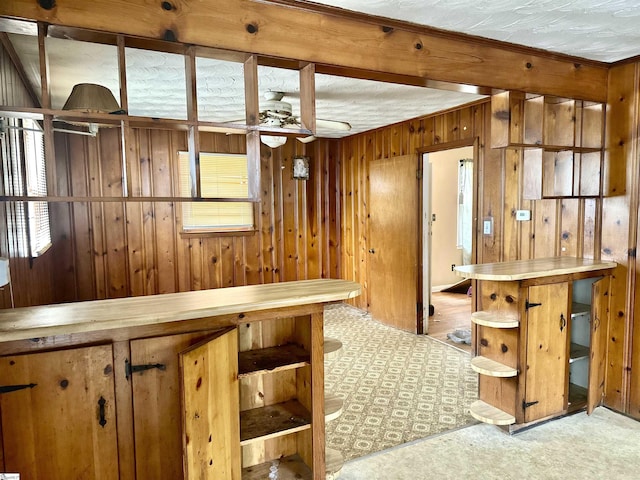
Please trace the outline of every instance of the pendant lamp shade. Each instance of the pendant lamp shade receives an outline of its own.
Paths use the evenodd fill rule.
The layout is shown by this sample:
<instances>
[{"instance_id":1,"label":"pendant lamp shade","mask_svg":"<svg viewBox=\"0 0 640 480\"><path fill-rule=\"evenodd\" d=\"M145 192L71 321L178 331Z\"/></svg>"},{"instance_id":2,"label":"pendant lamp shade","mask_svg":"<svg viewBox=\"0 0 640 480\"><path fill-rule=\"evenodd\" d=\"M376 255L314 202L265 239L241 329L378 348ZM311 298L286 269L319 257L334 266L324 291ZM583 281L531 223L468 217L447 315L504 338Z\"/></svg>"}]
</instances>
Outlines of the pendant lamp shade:
<instances>
[{"instance_id":1,"label":"pendant lamp shade","mask_svg":"<svg viewBox=\"0 0 640 480\"><path fill-rule=\"evenodd\" d=\"M88 113L120 113L120 107L109 89L101 85L88 83L81 83L75 85L63 107L64 110ZM77 120L61 119L67 123L78 126L89 126L89 132L94 136L97 132L99 127L113 127L117 126L116 124L89 122L85 122Z\"/></svg>"},{"instance_id":2,"label":"pendant lamp shade","mask_svg":"<svg viewBox=\"0 0 640 480\"><path fill-rule=\"evenodd\" d=\"M69 110L90 113L111 113L119 110L120 108L111 91L107 88L98 84L82 83L74 86L71 93L63 107L63 110Z\"/></svg>"}]
</instances>

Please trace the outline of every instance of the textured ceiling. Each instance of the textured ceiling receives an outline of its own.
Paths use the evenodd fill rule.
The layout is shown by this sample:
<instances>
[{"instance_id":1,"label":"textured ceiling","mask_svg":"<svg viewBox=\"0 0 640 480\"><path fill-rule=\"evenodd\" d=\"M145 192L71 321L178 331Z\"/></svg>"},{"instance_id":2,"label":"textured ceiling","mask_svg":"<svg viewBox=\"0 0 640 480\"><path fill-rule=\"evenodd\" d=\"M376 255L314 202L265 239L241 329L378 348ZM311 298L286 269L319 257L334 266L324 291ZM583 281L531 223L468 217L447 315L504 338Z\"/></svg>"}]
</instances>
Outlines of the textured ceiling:
<instances>
[{"instance_id":1,"label":"textured ceiling","mask_svg":"<svg viewBox=\"0 0 640 480\"><path fill-rule=\"evenodd\" d=\"M391 18L452 31L523 45L600 61L611 62L640 55L640 2L636 0L314 0L318 3L383 17Z\"/></svg>"},{"instance_id":2,"label":"textured ceiling","mask_svg":"<svg viewBox=\"0 0 640 480\"><path fill-rule=\"evenodd\" d=\"M640 9L636 0L326 0L319 3L376 15L592 59L610 62L640 54ZM353 126L351 132L319 129L318 136L338 137L361 132L446 109L482 98L478 95L317 74L316 79L316 109L318 118L348 122ZM155 117L186 118L186 94L183 58L178 55L127 49L126 58L130 114ZM60 109L74 84L84 82L99 83L111 89L119 98L116 47L52 38L47 41L53 107ZM238 120L244 117L243 71L242 64L197 58L197 76L199 117L203 120L222 122ZM259 66L259 89L261 96L269 90L286 92L284 100L292 104L294 114L299 114L299 80L296 72ZM37 41L35 37L12 34L11 39L35 88L39 92Z\"/></svg>"}]
</instances>

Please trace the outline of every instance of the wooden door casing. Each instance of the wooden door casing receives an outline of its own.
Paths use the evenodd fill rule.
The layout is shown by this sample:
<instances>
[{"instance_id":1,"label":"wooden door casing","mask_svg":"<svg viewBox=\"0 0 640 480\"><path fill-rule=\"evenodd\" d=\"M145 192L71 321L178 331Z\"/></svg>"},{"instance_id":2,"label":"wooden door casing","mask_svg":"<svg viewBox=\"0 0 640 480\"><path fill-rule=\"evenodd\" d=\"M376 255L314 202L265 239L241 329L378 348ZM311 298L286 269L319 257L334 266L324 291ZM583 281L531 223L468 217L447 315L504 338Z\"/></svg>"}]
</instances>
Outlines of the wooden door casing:
<instances>
[{"instance_id":1,"label":"wooden door casing","mask_svg":"<svg viewBox=\"0 0 640 480\"><path fill-rule=\"evenodd\" d=\"M568 282L543 285L531 286L528 290L528 304L541 304L527 309L527 327L525 375L524 416L525 423L559 414L566 410L567 404L568 373L569 287Z\"/></svg>"},{"instance_id":2,"label":"wooden door casing","mask_svg":"<svg viewBox=\"0 0 640 480\"><path fill-rule=\"evenodd\" d=\"M369 182L370 213L369 224L369 268L370 308L373 318L385 324L407 331L416 333L421 329L417 308L422 296L419 290L418 274L419 256L419 230L420 208L418 203L420 186L417 176L417 155L405 155L386 159L377 160L370 163Z\"/></svg>"},{"instance_id":3,"label":"wooden door casing","mask_svg":"<svg viewBox=\"0 0 640 480\"><path fill-rule=\"evenodd\" d=\"M95 480L115 480L119 478L117 433L115 411L113 352L111 344L42 353L25 354L0 358L0 385L36 385L31 388L0 394L0 410L2 414L2 429L6 472L21 473L22 480L62 480L88 478Z\"/></svg>"}]
</instances>

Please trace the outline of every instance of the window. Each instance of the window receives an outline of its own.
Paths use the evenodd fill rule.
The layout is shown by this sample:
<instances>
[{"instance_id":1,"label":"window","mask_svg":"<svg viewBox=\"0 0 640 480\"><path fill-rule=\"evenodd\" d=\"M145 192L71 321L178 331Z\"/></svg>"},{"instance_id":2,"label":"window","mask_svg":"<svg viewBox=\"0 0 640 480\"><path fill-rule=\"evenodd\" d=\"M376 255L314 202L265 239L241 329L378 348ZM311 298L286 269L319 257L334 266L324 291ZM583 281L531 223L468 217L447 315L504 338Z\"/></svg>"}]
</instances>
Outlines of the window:
<instances>
[{"instance_id":1,"label":"window","mask_svg":"<svg viewBox=\"0 0 640 480\"><path fill-rule=\"evenodd\" d=\"M4 189L6 195L23 196L46 196L47 192L44 147L44 136L40 126L35 120L10 118L5 121L8 126L3 135L2 158ZM30 201L26 202L6 202L9 237L9 250L11 255L22 257L37 257L43 254L51 245L48 202Z\"/></svg>"},{"instance_id":2,"label":"window","mask_svg":"<svg viewBox=\"0 0 640 480\"><path fill-rule=\"evenodd\" d=\"M248 199L248 184L247 161L247 155L233 154L204 153L200 152L200 177L201 197L206 198ZM249 230L254 229L254 206L252 202L182 202L182 209L183 215L182 228L186 232L228 231ZM189 156L187 152L179 152L180 188L180 196L191 196L191 183L189 161Z\"/></svg>"}]
</instances>

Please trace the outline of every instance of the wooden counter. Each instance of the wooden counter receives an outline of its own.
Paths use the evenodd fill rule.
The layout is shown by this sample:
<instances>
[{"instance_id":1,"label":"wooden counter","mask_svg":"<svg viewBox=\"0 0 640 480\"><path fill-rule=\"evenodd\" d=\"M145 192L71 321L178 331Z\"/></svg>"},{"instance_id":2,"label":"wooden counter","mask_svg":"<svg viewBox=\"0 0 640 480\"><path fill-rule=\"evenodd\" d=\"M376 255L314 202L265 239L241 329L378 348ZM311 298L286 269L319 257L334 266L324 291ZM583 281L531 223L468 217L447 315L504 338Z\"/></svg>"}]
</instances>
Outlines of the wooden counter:
<instances>
[{"instance_id":1,"label":"wooden counter","mask_svg":"<svg viewBox=\"0 0 640 480\"><path fill-rule=\"evenodd\" d=\"M242 314L248 312L338 301L358 296L361 291L360 285L350 281L330 279L287 282L156 295L20 308L0 311L0 342L102 331L107 330L157 325L186 320ZM211 323L210 328L234 325L232 321L224 320Z\"/></svg>"},{"instance_id":2,"label":"wooden counter","mask_svg":"<svg viewBox=\"0 0 640 480\"><path fill-rule=\"evenodd\" d=\"M323 480L340 465L326 469L325 414L335 415L335 405L325 411L323 310L326 304L359 296L361 285L351 281L320 279L12 309L0 313L0 472L16 472L35 480L65 480L71 478L103 478L127 480L154 478L190 479L252 479L256 472L268 471L274 459L279 461L282 478L293 473L306 480Z\"/></svg>"},{"instance_id":3,"label":"wooden counter","mask_svg":"<svg viewBox=\"0 0 640 480\"><path fill-rule=\"evenodd\" d=\"M613 262L571 257L553 257L537 259L459 266L455 267L456 274L462 277L480 280L503 281L511 281L588 272L595 272L615 268L617 264Z\"/></svg>"}]
</instances>

